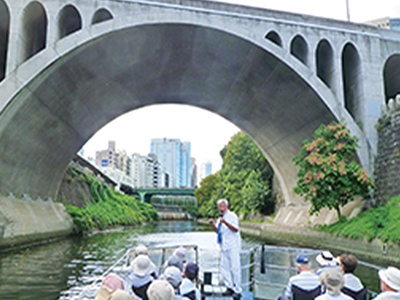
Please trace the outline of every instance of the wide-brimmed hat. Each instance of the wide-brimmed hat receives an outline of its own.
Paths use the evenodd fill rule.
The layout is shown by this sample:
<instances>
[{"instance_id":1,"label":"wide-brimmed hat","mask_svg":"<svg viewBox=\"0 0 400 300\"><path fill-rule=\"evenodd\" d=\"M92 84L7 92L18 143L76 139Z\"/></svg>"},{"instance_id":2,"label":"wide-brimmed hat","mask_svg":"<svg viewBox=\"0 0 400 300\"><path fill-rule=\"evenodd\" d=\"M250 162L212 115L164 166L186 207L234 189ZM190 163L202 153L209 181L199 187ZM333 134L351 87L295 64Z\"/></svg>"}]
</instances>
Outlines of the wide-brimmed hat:
<instances>
[{"instance_id":1,"label":"wide-brimmed hat","mask_svg":"<svg viewBox=\"0 0 400 300\"><path fill-rule=\"evenodd\" d=\"M116 289L111 295L110 300L132 300L132 296L127 292L123 290L119 289Z\"/></svg>"},{"instance_id":2,"label":"wide-brimmed hat","mask_svg":"<svg viewBox=\"0 0 400 300\"><path fill-rule=\"evenodd\" d=\"M175 255L171 255L167 260L165 263L165 268L172 266L174 266L178 268L181 272L184 270L184 266L180 258Z\"/></svg>"},{"instance_id":3,"label":"wide-brimmed hat","mask_svg":"<svg viewBox=\"0 0 400 300\"><path fill-rule=\"evenodd\" d=\"M340 270L336 268L330 268L321 273L321 274L319 278L321 283L326 289L329 294L335 295L339 295L344 284L344 279L342 274Z\"/></svg>"},{"instance_id":4,"label":"wide-brimmed hat","mask_svg":"<svg viewBox=\"0 0 400 300\"><path fill-rule=\"evenodd\" d=\"M317 255L316 259L317 263L321 266L334 266L338 264L338 262L335 257L334 257L330 251L324 251Z\"/></svg>"},{"instance_id":5,"label":"wide-brimmed hat","mask_svg":"<svg viewBox=\"0 0 400 300\"><path fill-rule=\"evenodd\" d=\"M149 275L155 270L155 266L151 261L148 256L144 255L139 255L132 261L131 266L131 267L136 275L142 277L148 275Z\"/></svg>"},{"instance_id":6,"label":"wide-brimmed hat","mask_svg":"<svg viewBox=\"0 0 400 300\"><path fill-rule=\"evenodd\" d=\"M397 291L400 291L400 270L394 267L389 267L386 269L380 270L378 273L381 280L385 282L388 286Z\"/></svg>"},{"instance_id":7,"label":"wide-brimmed hat","mask_svg":"<svg viewBox=\"0 0 400 300\"><path fill-rule=\"evenodd\" d=\"M113 290L104 285L102 285L98 291L94 299L95 300L132 300L132 296L127 292L121 289L119 289Z\"/></svg>"},{"instance_id":8,"label":"wide-brimmed hat","mask_svg":"<svg viewBox=\"0 0 400 300\"><path fill-rule=\"evenodd\" d=\"M182 262L183 263L187 262L186 261L186 249L183 247L181 246L177 248L173 253L173 255L176 255Z\"/></svg>"},{"instance_id":9,"label":"wide-brimmed hat","mask_svg":"<svg viewBox=\"0 0 400 300\"><path fill-rule=\"evenodd\" d=\"M182 278L181 271L177 268L173 266L166 268L163 274L165 280L169 282L172 286L176 290L179 286L182 280Z\"/></svg>"},{"instance_id":10,"label":"wide-brimmed hat","mask_svg":"<svg viewBox=\"0 0 400 300\"><path fill-rule=\"evenodd\" d=\"M134 255L137 256L142 254L144 255L148 255L148 250L146 246L142 244L140 244L134 248Z\"/></svg>"},{"instance_id":11,"label":"wide-brimmed hat","mask_svg":"<svg viewBox=\"0 0 400 300\"><path fill-rule=\"evenodd\" d=\"M167 281L163 280L154 280L149 286L147 293L146 291L149 300L173 300L175 296L174 290L170 284Z\"/></svg>"},{"instance_id":12,"label":"wide-brimmed hat","mask_svg":"<svg viewBox=\"0 0 400 300\"><path fill-rule=\"evenodd\" d=\"M106 286L112 290L120 289L124 289L124 284L122 278L116 274L113 273L109 273L103 280L101 284Z\"/></svg>"}]
</instances>

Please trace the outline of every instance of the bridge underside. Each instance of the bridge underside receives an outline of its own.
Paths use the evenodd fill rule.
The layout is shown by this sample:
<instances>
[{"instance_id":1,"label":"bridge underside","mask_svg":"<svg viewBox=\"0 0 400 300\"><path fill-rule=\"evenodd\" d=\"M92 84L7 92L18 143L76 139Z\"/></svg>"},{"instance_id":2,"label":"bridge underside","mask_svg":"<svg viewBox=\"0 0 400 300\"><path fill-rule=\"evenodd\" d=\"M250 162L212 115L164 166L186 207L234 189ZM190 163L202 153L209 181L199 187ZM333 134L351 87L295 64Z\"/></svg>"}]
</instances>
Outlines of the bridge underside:
<instances>
[{"instance_id":1,"label":"bridge underside","mask_svg":"<svg viewBox=\"0 0 400 300\"><path fill-rule=\"evenodd\" d=\"M243 39L217 30L196 26L171 24L136 26L115 32L91 41L61 58L26 85L0 115L0 192L6 195L11 192L16 196L28 194L32 197L55 197L64 171L69 161L85 142L104 125L125 112L148 105L170 103L189 104L215 112L235 124L248 134L266 155L279 179L283 196L287 203L300 201L290 192L296 181L296 172L291 158L298 153L304 139L309 138L320 124L332 121L334 117L314 91L289 67L270 53ZM156 120L149 120L148 127Z\"/></svg>"}]
</instances>

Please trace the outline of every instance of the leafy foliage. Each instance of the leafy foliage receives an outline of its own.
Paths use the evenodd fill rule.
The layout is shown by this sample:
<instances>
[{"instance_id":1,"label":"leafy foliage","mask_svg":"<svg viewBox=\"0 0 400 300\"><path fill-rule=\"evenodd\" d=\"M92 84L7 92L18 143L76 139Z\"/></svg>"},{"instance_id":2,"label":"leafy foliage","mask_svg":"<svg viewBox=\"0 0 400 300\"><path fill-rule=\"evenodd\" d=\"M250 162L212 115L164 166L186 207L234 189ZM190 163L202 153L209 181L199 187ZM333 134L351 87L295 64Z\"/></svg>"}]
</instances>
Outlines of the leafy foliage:
<instances>
[{"instance_id":1,"label":"leafy foliage","mask_svg":"<svg viewBox=\"0 0 400 300\"><path fill-rule=\"evenodd\" d=\"M340 206L344 205L355 198L355 196L366 196L374 186L372 179L368 176L367 172L355 161L357 144L358 141L356 137L350 135L350 132L345 125L334 122L327 126L322 125L316 130L313 141L305 141L301 150L299 156L294 157L293 162L300 168L297 175L298 179L297 185L294 189L294 192L304 197L306 201L310 201L312 205L310 213L317 213L324 207L336 210L340 219Z\"/></svg>"},{"instance_id":2,"label":"leafy foliage","mask_svg":"<svg viewBox=\"0 0 400 300\"><path fill-rule=\"evenodd\" d=\"M369 241L375 238L377 238L384 242L391 241L400 244L400 228L398 225L398 221L400 218L400 195L391 199L387 205L371 209L359 215L358 217L347 220L343 217L337 222L329 226L324 225L319 228L319 230L351 238L365 238Z\"/></svg>"},{"instance_id":3,"label":"leafy foliage","mask_svg":"<svg viewBox=\"0 0 400 300\"><path fill-rule=\"evenodd\" d=\"M225 198L229 200L231 209L239 214L246 214L250 212L267 213L272 213L274 209L274 202L272 199L270 191L273 173L272 169L262 153L257 147L242 131L234 135L226 147L220 151L223 161L222 169L219 172L204 179L195 193L200 209L200 213L204 216L215 217L218 213L216 201L221 198Z\"/></svg>"},{"instance_id":4,"label":"leafy foliage","mask_svg":"<svg viewBox=\"0 0 400 300\"><path fill-rule=\"evenodd\" d=\"M158 213L150 204L142 203L134 198L123 194L105 186L90 175L81 172L78 179L89 185L92 194L91 201L81 208L71 205L66 205L66 208L73 220L77 231L79 232L96 229L101 229L113 226L124 225L133 225L142 223L148 221L158 220Z\"/></svg>"}]
</instances>

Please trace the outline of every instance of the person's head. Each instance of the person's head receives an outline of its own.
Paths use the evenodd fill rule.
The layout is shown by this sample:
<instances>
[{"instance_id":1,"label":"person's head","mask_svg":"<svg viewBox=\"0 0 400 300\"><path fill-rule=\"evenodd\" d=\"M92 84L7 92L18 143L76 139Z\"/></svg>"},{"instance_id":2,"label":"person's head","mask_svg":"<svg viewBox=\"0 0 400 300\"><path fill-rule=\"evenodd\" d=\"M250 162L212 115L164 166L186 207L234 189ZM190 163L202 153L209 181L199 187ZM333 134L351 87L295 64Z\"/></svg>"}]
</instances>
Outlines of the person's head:
<instances>
[{"instance_id":1,"label":"person's head","mask_svg":"<svg viewBox=\"0 0 400 300\"><path fill-rule=\"evenodd\" d=\"M182 274L180 270L177 268L172 266L167 268L166 268L163 274L163 278L169 283L171 284L171 285L174 289L178 289L178 288L182 281Z\"/></svg>"},{"instance_id":2,"label":"person's head","mask_svg":"<svg viewBox=\"0 0 400 300\"><path fill-rule=\"evenodd\" d=\"M142 244L139 244L139 245L135 247L134 252L135 257L139 256L140 255L148 255L148 250L146 246Z\"/></svg>"},{"instance_id":3,"label":"person's head","mask_svg":"<svg viewBox=\"0 0 400 300\"><path fill-rule=\"evenodd\" d=\"M155 266L147 255L139 255L131 262L131 267L133 271L137 276L144 277L144 276L149 275L155 270Z\"/></svg>"},{"instance_id":4,"label":"person's head","mask_svg":"<svg viewBox=\"0 0 400 300\"><path fill-rule=\"evenodd\" d=\"M154 280L149 286L146 292L149 300L173 300L175 296L174 290L170 284L167 281L163 280Z\"/></svg>"},{"instance_id":5,"label":"person's head","mask_svg":"<svg viewBox=\"0 0 400 300\"><path fill-rule=\"evenodd\" d=\"M110 300L132 300L132 296L127 292L124 290L119 289L115 291L111 294Z\"/></svg>"},{"instance_id":6,"label":"person's head","mask_svg":"<svg viewBox=\"0 0 400 300\"><path fill-rule=\"evenodd\" d=\"M305 254L299 254L296 258L296 265L299 272L305 271L309 271L311 267L311 262L309 256Z\"/></svg>"},{"instance_id":7,"label":"person's head","mask_svg":"<svg viewBox=\"0 0 400 300\"><path fill-rule=\"evenodd\" d=\"M316 258L317 263L322 267L332 266L336 266L338 263L336 259L335 259L330 251L322 251Z\"/></svg>"},{"instance_id":8,"label":"person's head","mask_svg":"<svg viewBox=\"0 0 400 300\"><path fill-rule=\"evenodd\" d=\"M178 248L174 250L173 255L177 256L181 261L184 265L186 262L186 249L183 247L182 246L178 247Z\"/></svg>"},{"instance_id":9,"label":"person's head","mask_svg":"<svg viewBox=\"0 0 400 300\"><path fill-rule=\"evenodd\" d=\"M199 268L197 264L193 262L189 262L186 266L184 272L184 276L190 280L193 281L198 276Z\"/></svg>"},{"instance_id":10,"label":"person's head","mask_svg":"<svg viewBox=\"0 0 400 300\"><path fill-rule=\"evenodd\" d=\"M217 201L218 208L219 212L223 215L224 214L228 211L229 205L229 204L228 200L224 199L221 199Z\"/></svg>"},{"instance_id":11,"label":"person's head","mask_svg":"<svg viewBox=\"0 0 400 300\"><path fill-rule=\"evenodd\" d=\"M394 267L388 267L387 269L381 270L378 273L379 276L381 281L381 290L384 291L400 291L400 270Z\"/></svg>"},{"instance_id":12,"label":"person's head","mask_svg":"<svg viewBox=\"0 0 400 300\"><path fill-rule=\"evenodd\" d=\"M179 257L175 255L171 255L167 260L165 266L166 264L166 268L172 266L177 267L181 272L185 269L184 268L182 261L179 258Z\"/></svg>"},{"instance_id":13,"label":"person's head","mask_svg":"<svg viewBox=\"0 0 400 300\"><path fill-rule=\"evenodd\" d=\"M354 273L355 270L358 265L358 261L356 257L354 255L350 254L343 254L338 257L339 266L340 268L343 273Z\"/></svg>"},{"instance_id":14,"label":"person's head","mask_svg":"<svg viewBox=\"0 0 400 300\"><path fill-rule=\"evenodd\" d=\"M323 285L326 289L327 293L333 295L339 295L344 284L344 281L343 276L340 270L336 268L329 268L321 273L321 274L319 278L322 286Z\"/></svg>"},{"instance_id":15,"label":"person's head","mask_svg":"<svg viewBox=\"0 0 400 300\"><path fill-rule=\"evenodd\" d=\"M120 289L124 290L124 285L123 281L117 274L111 273L110 273L103 279L102 284L102 285L106 286L110 289L113 290Z\"/></svg>"}]
</instances>

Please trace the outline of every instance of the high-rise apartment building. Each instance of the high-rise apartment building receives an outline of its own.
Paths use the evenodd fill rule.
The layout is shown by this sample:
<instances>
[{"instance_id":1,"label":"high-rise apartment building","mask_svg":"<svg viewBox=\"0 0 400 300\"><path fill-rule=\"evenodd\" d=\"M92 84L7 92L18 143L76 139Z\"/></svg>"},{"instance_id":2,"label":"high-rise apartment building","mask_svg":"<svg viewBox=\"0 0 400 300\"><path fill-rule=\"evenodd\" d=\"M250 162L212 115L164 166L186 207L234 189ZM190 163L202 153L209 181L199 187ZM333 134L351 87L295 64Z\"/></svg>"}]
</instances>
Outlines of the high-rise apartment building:
<instances>
[{"instance_id":1,"label":"high-rise apartment building","mask_svg":"<svg viewBox=\"0 0 400 300\"><path fill-rule=\"evenodd\" d=\"M210 162L205 162L207 163L203 163L200 165L199 178L199 184L205 178L212 174L212 163Z\"/></svg>"},{"instance_id":2,"label":"high-rise apartment building","mask_svg":"<svg viewBox=\"0 0 400 300\"><path fill-rule=\"evenodd\" d=\"M195 187L197 184L197 169L196 160L195 158L191 158L191 187Z\"/></svg>"},{"instance_id":3,"label":"high-rise apartment building","mask_svg":"<svg viewBox=\"0 0 400 300\"><path fill-rule=\"evenodd\" d=\"M191 187L191 146L190 142L182 142L178 139L170 139L164 138L162 139L151 139L151 153L154 153L157 157L165 172L169 173L169 182L171 187Z\"/></svg>"},{"instance_id":4,"label":"high-rise apartment building","mask_svg":"<svg viewBox=\"0 0 400 300\"><path fill-rule=\"evenodd\" d=\"M96 157L95 162L97 166L105 168L110 167L116 168L117 166L117 154L115 146L115 141L109 141L108 144L108 149L99 151L96 151Z\"/></svg>"},{"instance_id":5,"label":"high-rise apartment building","mask_svg":"<svg viewBox=\"0 0 400 300\"><path fill-rule=\"evenodd\" d=\"M131 166L132 173L131 175L135 180L135 187L143 188L152 187L158 188L169 187L168 182L168 174L165 173L155 154L151 153L147 156L143 156L136 153L132 155Z\"/></svg>"}]
</instances>

